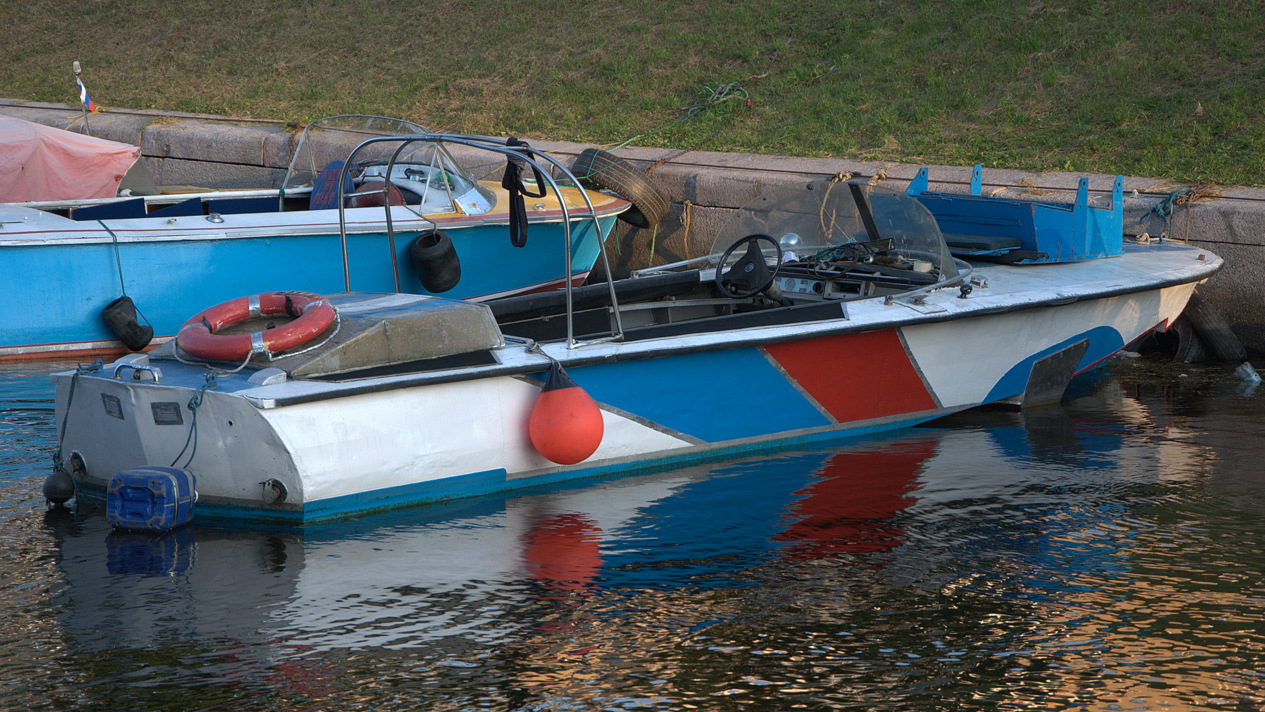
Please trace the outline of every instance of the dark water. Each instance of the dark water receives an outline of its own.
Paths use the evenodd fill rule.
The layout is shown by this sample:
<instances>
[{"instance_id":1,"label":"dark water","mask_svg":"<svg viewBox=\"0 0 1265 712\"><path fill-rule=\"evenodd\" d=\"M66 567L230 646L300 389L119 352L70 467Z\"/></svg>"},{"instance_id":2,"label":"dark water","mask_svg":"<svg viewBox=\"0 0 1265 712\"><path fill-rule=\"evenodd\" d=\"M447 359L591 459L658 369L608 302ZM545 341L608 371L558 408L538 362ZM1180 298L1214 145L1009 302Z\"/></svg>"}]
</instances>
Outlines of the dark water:
<instances>
[{"instance_id":1,"label":"dark water","mask_svg":"<svg viewBox=\"0 0 1265 712\"><path fill-rule=\"evenodd\" d=\"M193 527L160 539L112 534L99 510L58 517L46 513L38 491L57 441L46 365L0 366L0 708L136 710L825 710L1259 710L1265 700L1265 392L1250 394L1222 367L1175 368L1155 359L1117 363L1080 382L1064 407L1027 413L983 412L877 440L413 511L302 533Z\"/></svg>"}]
</instances>

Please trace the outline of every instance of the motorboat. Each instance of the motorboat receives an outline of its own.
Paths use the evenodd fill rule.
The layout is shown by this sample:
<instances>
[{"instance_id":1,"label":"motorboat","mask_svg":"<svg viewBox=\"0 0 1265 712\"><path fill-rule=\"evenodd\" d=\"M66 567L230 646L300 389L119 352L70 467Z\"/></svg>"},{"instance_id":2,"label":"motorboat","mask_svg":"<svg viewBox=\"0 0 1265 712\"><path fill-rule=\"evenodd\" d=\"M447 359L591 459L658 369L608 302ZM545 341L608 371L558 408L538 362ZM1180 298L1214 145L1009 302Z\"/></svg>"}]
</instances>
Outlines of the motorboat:
<instances>
[{"instance_id":1,"label":"motorboat","mask_svg":"<svg viewBox=\"0 0 1265 712\"><path fill-rule=\"evenodd\" d=\"M627 279L481 303L403 292L248 295L189 316L176 339L150 352L56 374L57 478L72 482L75 496L110 503L112 491L139 492L134 522L147 522L153 507L173 506L146 493L156 471L183 480L196 495L196 517L302 525L436 501L771 452L904 428L986 404L1034 407L1059 401L1069 381L1178 318L1196 285L1218 272L1223 260L1207 250L1172 241L1124 241L1112 257L1033 264L954 258L934 215L917 198L857 180L795 182L761 196L729 217L706 257L637 272ZM117 525L127 528L130 515L119 508Z\"/></svg>"},{"instance_id":2,"label":"motorboat","mask_svg":"<svg viewBox=\"0 0 1265 712\"><path fill-rule=\"evenodd\" d=\"M412 122L371 116L336 116L306 125L280 188L205 191L142 189L143 181L122 183L118 163L104 167L121 191L102 197L63 197L0 204L0 257L12 278L0 282L0 359L71 357L139 350L172 337L191 312L238 295L279 289L326 293L356 290L442 295L461 300L485 300L583 283L599 256L600 246L629 202L612 193L589 189L516 170L518 159L510 151L501 178L480 181L454 159L454 146L477 151L484 145L530 152L525 141L432 133ZM26 173L57 172L61 182L90 183L87 175L61 176L77 166L93 169L87 160L45 164L23 158Z\"/></svg>"}]
</instances>

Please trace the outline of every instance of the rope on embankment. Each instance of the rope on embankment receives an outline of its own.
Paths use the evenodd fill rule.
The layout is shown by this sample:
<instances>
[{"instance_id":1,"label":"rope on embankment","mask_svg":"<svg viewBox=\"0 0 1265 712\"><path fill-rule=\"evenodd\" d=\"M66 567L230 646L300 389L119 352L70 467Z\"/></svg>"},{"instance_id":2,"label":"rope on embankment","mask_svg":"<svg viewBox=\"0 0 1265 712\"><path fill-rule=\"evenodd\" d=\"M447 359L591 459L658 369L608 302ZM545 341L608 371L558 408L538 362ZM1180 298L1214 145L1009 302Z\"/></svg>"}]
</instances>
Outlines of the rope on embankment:
<instances>
[{"instance_id":1,"label":"rope on embankment","mask_svg":"<svg viewBox=\"0 0 1265 712\"><path fill-rule=\"evenodd\" d=\"M1172 191L1157 203L1138 220L1139 224L1144 224L1153 217L1159 217L1163 223L1165 234L1172 236L1172 219L1176 208L1184 205L1186 209L1186 222L1184 239L1189 239L1190 215L1190 204L1199 200L1217 196L1216 184L1211 182L1205 182L1182 187Z\"/></svg>"},{"instance_id":2,"label":"rope on embankment","mask_svg":"<svg viewBox=\"0 0 1265 712\"><path fill-rule=\"evenodd\" d=\"M756 105L738 81L711 87L703 87L707 97L701 103L683 108L683 115L659 128L632 136L618 143L607 146L608 150L623 148L640 139L662 133L691 121L710 109L731 101L740 101L741 108L732 112L714 129L689 148L668 155L648 165L643 174L648 176L663 165L700 148L712 140L730 125L737 116L743 115ZM659 225L655 224L652 229L649 247L648 264L653 264L657 241ZM687 253L690 239L688 202L684 218L684 241Z\"/></svg>"}]
</instances>

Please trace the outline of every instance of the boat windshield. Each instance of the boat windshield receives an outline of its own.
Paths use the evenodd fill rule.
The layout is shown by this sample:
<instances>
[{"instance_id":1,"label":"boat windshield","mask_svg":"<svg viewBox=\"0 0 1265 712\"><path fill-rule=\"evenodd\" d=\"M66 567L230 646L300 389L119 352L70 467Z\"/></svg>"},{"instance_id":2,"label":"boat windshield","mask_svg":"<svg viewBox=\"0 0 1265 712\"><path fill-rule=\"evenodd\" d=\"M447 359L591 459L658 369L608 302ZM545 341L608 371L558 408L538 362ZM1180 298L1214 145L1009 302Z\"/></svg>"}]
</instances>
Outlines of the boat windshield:
<instances>
[{"instance_id":1,"label":"boat windshield","mask_svg":"<svg viewBox=\"0 0 1265 712\"><path fill-rule=\"evenodd\" d=\"M851 260L881 256L897 260L930 263L932 272L942 279L957 277L958 271L933 215L917 200L898 192L858 182L816 181L794 184L772 190L750 202L729 218L718 233L710 252L712 265L716 263L730 246L747 235L762 233L777 241L783 249L783 263L796 262L806 263ZM762 241L759 245L769 258L775 257L773 246ZM730 261L742 256L735 253Z\"/></svg>"},{"instance_id":2,"label":"boat windshield","mask_svg":"<svg viewBox=\"0 0 1265 712\"><path fill-rule=\"evenodd\" d=\"M400 153L391 169L390 182L400 192L403 203L424 215L454 212L470 215L484 214L495 205L495 195L458 165L447 148L439 140L410 141ZM324 169L348 158L357 146L369 139L384 136L422 136L430 133L426 128L408 121L375 116L348 115L324 118L309 124L300 138L282 188L288 195L310 191ZM390 159L402 142L384 141L366 147L357 153L349 173L356 188L376 179L380 188Z\"/></svg>"}]
</instances>

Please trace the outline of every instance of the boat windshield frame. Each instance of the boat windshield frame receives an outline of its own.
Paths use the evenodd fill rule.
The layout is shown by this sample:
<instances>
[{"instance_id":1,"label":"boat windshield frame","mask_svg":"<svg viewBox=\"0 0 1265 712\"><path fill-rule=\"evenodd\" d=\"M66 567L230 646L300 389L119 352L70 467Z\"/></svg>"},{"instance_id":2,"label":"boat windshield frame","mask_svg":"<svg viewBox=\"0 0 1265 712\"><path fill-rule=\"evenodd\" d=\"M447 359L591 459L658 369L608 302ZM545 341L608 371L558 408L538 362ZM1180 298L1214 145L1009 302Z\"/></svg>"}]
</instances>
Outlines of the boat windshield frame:
<instances>
[{"instance_id":1,"label":"boat windshield frame","mask_svg":"<svg viewBox=\"0 0 1265 712\"><path fill-rule=\"evenodd\" d=\"M386 164L387 175L391 174L400 155L407 155L407 149L414 143L441 145L447 143L497 154L509 161L531 169L534 175L544 180L555 195L562 196L561 183L579 187L579 181L570 170L556 158L521 141L470 135L425 133L411 136L380 136L366 139L352 150L343 165L337 180L337 205L344 274L345 291L352 292L351 287L346 226L346 180L349 169L361 153L385 146L397 145ZM587 340L583 343L597 343L622 340L624 334L612 272L603 240L598 240L598 246L608 291L615 313L616 330L613 336ZM562 249L565 275L572 275L572 236L571 213L566 200L558 199L563 231ZM567 348L576 348L582 345L574 336L573 284L571 279L563 279L566 304ZM383 201L386 228L396 289L399 293L399 270L396 257L397 253L390 201ZM587 211L575 217L591 220L599 235L602 231L597 212L587 191L579 190Z\"/></svg>"},{"instance_id":2,"label":"boat windshield frame","mask_svg":"<svg viewBox=\"0 0 1265 712\"><path fill-rule=\"evenodd\" d=\"M367 178L384 179L389 174L380 167L392 163L388 181L402 193L404 205L419 216L453 213L469 216L489 213L496 204L496 197L492 190L484 186L459 164L442 141L408 142L409 150L401 154L395 153L393 146L380 149L377 153L365 153L362 148L369 139L383 137L401 138L434 135L425 127L405 120L369 115L348 114L322 118L307 125L300 137L281 189L284 195L296 195L310 192L322 171L340 161L353 163L350 174L354 182ZM441 195L432 187L440 184ZM352 161L353 150L360 156Z\"/></svg>"},{"instance_id":3,"label":"boat windshield frame","mask_svg":"<svg viewBox=\"0 0 1265 712\"><path fill-rule=\"evenodd\" d=\"M767 258L777 258L771 244L774 240L783 248L783 262L820 260L834 256L866 257L882 251L899 259L931 262L931 271L948 281L958 276L957 261L952 257L933 215L918 201L902 193L854 179L846 181L828 179L791 184L768 191L749 202L728 218L717 233L705 262L714 268L731 245L751 234L767 234L773 239L761 246Z\"/></svg>"}]
</instances>

